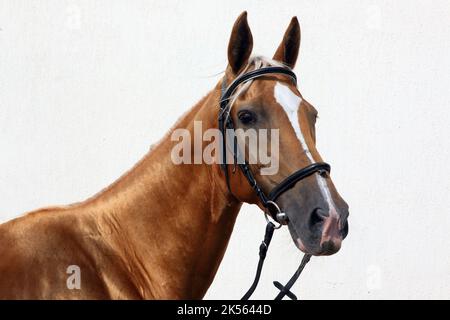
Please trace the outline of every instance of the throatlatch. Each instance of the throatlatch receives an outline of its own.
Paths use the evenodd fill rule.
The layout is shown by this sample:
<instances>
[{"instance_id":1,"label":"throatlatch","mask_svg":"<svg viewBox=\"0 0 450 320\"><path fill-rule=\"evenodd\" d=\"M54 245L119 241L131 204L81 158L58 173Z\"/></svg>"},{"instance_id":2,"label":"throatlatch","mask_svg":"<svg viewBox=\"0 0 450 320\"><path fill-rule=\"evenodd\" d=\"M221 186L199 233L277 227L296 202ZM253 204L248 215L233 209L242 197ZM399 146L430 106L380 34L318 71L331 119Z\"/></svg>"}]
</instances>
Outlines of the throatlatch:
<instances>
[{"instance_id":1,"label":"throatlatch","mask_svg":"<svg viewBox=\"0 0 450 320\"><path fill-rule=\"evenodd\" d=\"M265 209L266 219L268 212L276 222L281 224L277 227L268 220L265 233L264 239L259 248L259 260L256 273L255 278L250 288L242 298L242 300L248 300L253 293L258 285L267 251L271 241L274 231L289 222L287 215L279 207L276 202L277 198L282 194L293 187L299 181L315 173L322 175L330 172L330 165L324 162L314 163L291 174L274 188L266 195L255 179L250 167L246 161L238 162L236 136L234 136L234 146L232 152L234 169L238 165L246 179L257 195ZM222 134L221 149L221 156L222 166L229 191L233 195L231 188L229 177L227 157L227 130L235 130L231 115L231 110L230 99L237 88L242 84L264 75L273 74L280 74L285 75L291 78L295 85L297 84L297 78L294 72L287 68L270 66L257 69L250 71L239 76L227 87L225 76L222 83L222 91L220 101L220 108L218 120L219 128ZM279 281L274 281L274 285L281 291L274 300L281 300L285 295L296 301L297 297L290 290L312 256L309 254L305 254L297 270L284 287Z\"/></svg>"}]
</instances>

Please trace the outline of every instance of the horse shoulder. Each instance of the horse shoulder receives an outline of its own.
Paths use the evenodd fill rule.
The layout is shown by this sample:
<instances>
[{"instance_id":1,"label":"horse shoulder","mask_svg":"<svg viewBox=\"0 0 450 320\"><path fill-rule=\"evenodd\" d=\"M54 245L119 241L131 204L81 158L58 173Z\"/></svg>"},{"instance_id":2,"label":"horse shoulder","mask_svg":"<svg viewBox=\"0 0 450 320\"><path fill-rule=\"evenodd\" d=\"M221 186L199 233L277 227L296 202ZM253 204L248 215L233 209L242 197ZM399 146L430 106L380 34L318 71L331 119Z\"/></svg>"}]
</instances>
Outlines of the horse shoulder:
<instances>
[{"instance_id":1,"label":"horse shoulder","mask_svg":"<svg viewBox=\"0 0 450 320\"><path fill-rule=\"evenodd\" d=\"M79 234L89 234L90 225L85 216L69 208L55 207L42 209L31 212L26 215L0 225L0 282L0 297L21 298L107 298L107 292L97 272L95 263L86 246L86 240ZM78 271L81 276L81 288L77 287L77 281L72 281L71 277ZM74 284L71 288L70 280ZM91 295L85 295L88 291Z\"/></svg>"}]
</instances>

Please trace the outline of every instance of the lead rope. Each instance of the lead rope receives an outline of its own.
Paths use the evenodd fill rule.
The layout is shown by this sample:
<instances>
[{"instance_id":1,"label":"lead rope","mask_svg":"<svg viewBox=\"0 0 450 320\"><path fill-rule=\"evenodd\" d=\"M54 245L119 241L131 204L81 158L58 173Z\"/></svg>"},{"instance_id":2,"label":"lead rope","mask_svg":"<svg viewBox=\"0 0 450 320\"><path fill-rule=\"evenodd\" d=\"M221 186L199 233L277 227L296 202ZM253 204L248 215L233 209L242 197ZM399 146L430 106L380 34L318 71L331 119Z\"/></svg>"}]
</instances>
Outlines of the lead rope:
<instances>
[{"instance_id":1,"label":"lead rope","mask_svg":"<svg viewBox=\"0 0 450 320\"><path fill-rule=\"evenodd\" d=\"M248 300L255 290L259 282L259 281L261 274L262 269L268 248L270 244L275 229L275 225L272 222L268 222L265 233L263 242L261 244L259 248L259 260L256 273L255 278L251 286L245 294L241 299L242 300Z\"/></svg>"},{"instance_id":2,"label":"lead rope","mask_svg":"<svg viewBox=\"0 0 450 320\"><path fill-rule=\"evenodd\" d=\"M242 300L248 300L254 292L259 282L262 270L268 249L275 229L275 225L271 222L268 222L265 232L264 239L261 244L259 248L259 260L255 277L253 282L251 286L241 299ZM297 296L290 291L291 288L299 277L304 268L311 258L311 254L305 254L298 268L294 274L284 287L280 282L276 281L273 282L276 288L280 290L280 293L276 296L274 300L282 300L286 295L293 300L297 300Z\"/></svg>"},{"instance_id":3,"label":"lead rope","mask_svg":"<svg viewBox=\"0 0 450 320\"><path fill-rule=\"evenodd\" d=\"M294 284L299 277L304 268L309 261L311 257L311 255L309 254L305 254L298 268L294 274L285 286L283 286L280 282L276 281L273 282L276 288L280 289L280 293L276 296L274 300L282 300L285 295L286 297L286 295L293 300L297 300L297 299L296 295L291 292L290 289Z\"/></svg>"}]
</instances>

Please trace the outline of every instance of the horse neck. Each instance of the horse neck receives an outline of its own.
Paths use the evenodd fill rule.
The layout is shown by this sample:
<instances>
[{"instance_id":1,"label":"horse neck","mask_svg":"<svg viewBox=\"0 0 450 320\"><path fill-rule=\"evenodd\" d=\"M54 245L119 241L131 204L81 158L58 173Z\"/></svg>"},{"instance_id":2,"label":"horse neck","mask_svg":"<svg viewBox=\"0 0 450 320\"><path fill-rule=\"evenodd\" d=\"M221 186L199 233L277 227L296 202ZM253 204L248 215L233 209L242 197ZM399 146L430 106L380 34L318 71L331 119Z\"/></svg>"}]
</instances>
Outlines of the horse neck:
<instances>
[{"instance_id":1,"label":"horse neck","mask_svg":"<svg viewBox=\"0 0 450 320\"><path fill-rule=\"evenodd\" d=\"M219 165L193 164L174 165L171 159L171 150L175 143L169 138L175 128L187 128L193 137L193 121L202 120L203 129L216 127L219 95L219 89L217 88L200 101L189 113L185 115L161 142L128 173L107 189L90 201L91 205L100 210L102 229L115 231L111 232L110 241L132 271L135 284L143 297L154 298L202 298L212 281L222 259L241 204L228 193Z\"/></svg>"}]
</instances>

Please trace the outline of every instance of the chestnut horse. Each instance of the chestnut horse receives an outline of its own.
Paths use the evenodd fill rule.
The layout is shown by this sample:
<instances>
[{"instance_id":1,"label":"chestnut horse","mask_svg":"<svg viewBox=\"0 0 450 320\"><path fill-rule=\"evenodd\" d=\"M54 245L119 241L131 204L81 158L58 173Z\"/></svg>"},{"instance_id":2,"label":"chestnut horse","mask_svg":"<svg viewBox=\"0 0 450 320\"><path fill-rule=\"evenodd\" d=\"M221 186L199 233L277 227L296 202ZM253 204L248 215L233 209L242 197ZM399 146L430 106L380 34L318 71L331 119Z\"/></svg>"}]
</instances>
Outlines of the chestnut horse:
<instances>
[{"instance_id":1,"label":"chestnut horse","mask_svg":"<svg viewBox=\"0 0 450 320\"><path fill-rule=\"evenodd\" d=\"M240 170L230 171L229 190L220 164L174 164L171 154L174 146L169 134L180 127L193 133L195 121L201 121L203 128L217 128L218 104L221 94L220 81L205 97L177 122L166 137L156 146L131 170L106 189L86 201L68 206L41 209L0 225L0 298L7 299L197 299L202 298L212 282L224 254L238 213L244 202L262 206ZM234 100L231 116L236 128L279 129L279 169L275 175L258 174L264 165L260 163L252 164L251 168L259 185L267 192L294 171L322 160L315 146L315 122L318 112L301 95L296 86L284 75L266 75L252 81ZM347 233L348 206L338 194L329 176L316 173L298 182L277 200L289 218L288 227L295 244L303 252L315 255L324 255L336 253ZM253 39L245 12L238 17L233 27L228 47L228 64L223 78L229 83L244 71L276 64L293 69L298 56L300 41L300 28L296 16L292 19L281 42L272 59L250 58L253 45Z\"/></svg>"}]
</instances>

